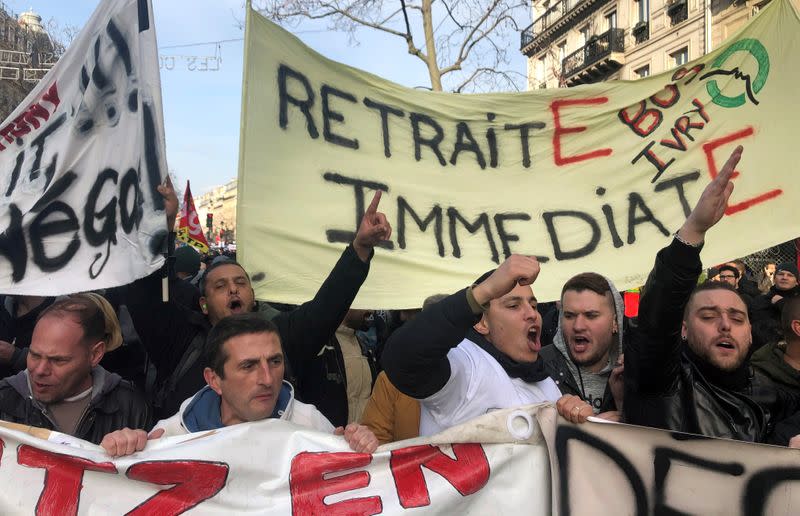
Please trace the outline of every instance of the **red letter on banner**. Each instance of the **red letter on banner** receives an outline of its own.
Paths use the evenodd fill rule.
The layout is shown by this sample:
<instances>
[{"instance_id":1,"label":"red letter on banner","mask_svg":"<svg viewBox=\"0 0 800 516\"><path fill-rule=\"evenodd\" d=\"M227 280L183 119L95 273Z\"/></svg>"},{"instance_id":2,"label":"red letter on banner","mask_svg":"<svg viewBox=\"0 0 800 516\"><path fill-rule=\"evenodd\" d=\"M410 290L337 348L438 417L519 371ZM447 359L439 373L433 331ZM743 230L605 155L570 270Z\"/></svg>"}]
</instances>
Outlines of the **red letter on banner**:
<instances>
[{"instance_id":1,"label":"red letter on banner","mask_svg":"<svg viewBox=\"0 0 800 516\"><path fill-rule=\"evenodd\" d=\"M714 156L714 150L722 146L753 135L755 130L751 126L744 129L716 139L711 140L703 145L704 152L705 150L708 169L712 179L716 177L719 171ZM746 210L755 205L759 204L776 197L783 193L781 189L774 189L736 204L729 205L725 212L726 215L731 215ZM732 178L738 177L739 173L735 172L732 176Z\"/></svg>"},{"instance_id":2,"label":"red letter on banner","mask_svg":"<svg viewBox=\"0 0 800 516\"><path fill-rule=\"evenodd\" d=\"M134 464L127 470L127 478L159 485L174 485L170 488L160 491L127 514L129 515L141 515L180 514L217 494L226 484L229 468L226 463L202 461L148 461Z\"/></svg>"},{"instance_id":3,"label":"red letter on banner","mask_svg":"<svg viewBox=\"0 0 800 516\"><path fill-rule=\"evenodd\" d=\"M608 102L608 97L597 97L599 98L581 99L573 99L555 100L551 103L550 108L553 114L554 125L553 144L555 165L560 166L583 161L595 158L607 156L612 154L612 149L609 148L599 149L585 153L571 156L562 156L561 145L561 136L566 134L579 133L584 131L588 128L584 126L562 127L560 117L560 108L578 105L585 105L592 106Z\"/></svg>"},{"instance_id":4,"label":"red letter on banner","mask_svg":"<svg viewBox=\"0 0 800 516\"><path fill-rule=\"evenodd\" d=\"M481 444L453 444L452 449L456 458L452 459L436 447L429 445L415 446L391 451L390 465L401 505L405 508L422 507L430 504L430 497L422 470L423 466L441 475L463 496L473 494L482 488L489 481L490 467Z\"/></svg>"},{"instance_id":5,"label":"red letter on banner","mask_svg":"<svg viewBox=\"0 0 800 516\"><path fill-rule=\"evenodd\" d=\"M345 470L363 467L371 463L372 456L368 454L340 452L336 453L319 453L303 452L293 457L290 473L290 487L293 515L321 514L326 516L349 515L372 515L382 513L382 500L377 496L345 500L331 504L324 504L324 497L369 486L370 476L366 471L354 472L326 479L326 475Z\"/></svg>"},{"instance_id":6,"label":"red letter on banner","mask_svg":"<svg viewBox=\"0 0 800 516\"><path fill-rule=\"evenodd\" d=\"M25 445L18 448L17 462L24 466L46 469L44 486L36 507L36 514L49 514L70 515L77 514L77 510L84 471L88 470L109 473L117 473L116 467L110 462L98 463L82 458L50 452Z\"/></svg>"}]
</instances>

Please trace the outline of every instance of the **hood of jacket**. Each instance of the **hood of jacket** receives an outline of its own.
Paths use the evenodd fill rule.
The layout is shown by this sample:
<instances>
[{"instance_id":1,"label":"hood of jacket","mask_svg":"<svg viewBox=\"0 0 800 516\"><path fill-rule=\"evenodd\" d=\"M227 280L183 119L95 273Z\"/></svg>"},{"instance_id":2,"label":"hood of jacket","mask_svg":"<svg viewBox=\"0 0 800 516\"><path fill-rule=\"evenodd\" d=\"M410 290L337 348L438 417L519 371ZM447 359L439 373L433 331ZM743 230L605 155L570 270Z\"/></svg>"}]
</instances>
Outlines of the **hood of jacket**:
<instances>
[{"instance_id":1,"label":"hood of jacket","mask_svg":"<svg viewBox=\"0 0 800 516\"><path fill-rule=\"evenodd\" d=\"M618 331L615 335L616 341L612 345L607 364L598 372L593 374L602 375L608 375L613 369L616 364L618 357L623 353L624 331L624 305L622 297L619 291L611 280L605 278L609 286L614 301L615 313ZM561 321L561 310L559 310L558 325L556 334L553 341L553 345L564 358L569 369L574 378L578 379L579 375L578 366L573 362L569 354L562 330Z\"/></svg>"},{"instance_id":2,"label":"hood of jacket","mask_svg":"<svg viewBox=\"0 0 800 516\"><path fill-rule=\"evenodd\" d=\"M192 397L184 402L180 409L180 422L188 432L197 432L218 429L224 426L221 419L221 397L207 385ZM294 387L284 379L273 413L268 417L286 420L290 418L294 399Z\"/></svg>"}]
</instances>

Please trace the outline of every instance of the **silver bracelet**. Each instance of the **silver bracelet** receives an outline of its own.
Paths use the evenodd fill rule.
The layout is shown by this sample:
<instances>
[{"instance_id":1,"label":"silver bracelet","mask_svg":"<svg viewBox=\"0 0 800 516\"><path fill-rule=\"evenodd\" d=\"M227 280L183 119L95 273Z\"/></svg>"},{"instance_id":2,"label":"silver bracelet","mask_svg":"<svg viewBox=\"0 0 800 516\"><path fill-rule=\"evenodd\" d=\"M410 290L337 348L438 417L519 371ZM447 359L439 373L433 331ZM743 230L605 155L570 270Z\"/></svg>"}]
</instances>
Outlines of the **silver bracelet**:
<instances>
[{"instance_id":1,"label":"silver bracelet","mask_svg":"<svg viewBox=\"0 0 800 516\"><path fill-rule=\"evenodd\" d=\"M681 243L690 247L695 248L700 248L704 245L704 241L700 241L699 243L691 243L687 241L687 240L680 236L678 231L676 231L673 235L674 239L675 239Z\"/></svg>"}]
</instances>

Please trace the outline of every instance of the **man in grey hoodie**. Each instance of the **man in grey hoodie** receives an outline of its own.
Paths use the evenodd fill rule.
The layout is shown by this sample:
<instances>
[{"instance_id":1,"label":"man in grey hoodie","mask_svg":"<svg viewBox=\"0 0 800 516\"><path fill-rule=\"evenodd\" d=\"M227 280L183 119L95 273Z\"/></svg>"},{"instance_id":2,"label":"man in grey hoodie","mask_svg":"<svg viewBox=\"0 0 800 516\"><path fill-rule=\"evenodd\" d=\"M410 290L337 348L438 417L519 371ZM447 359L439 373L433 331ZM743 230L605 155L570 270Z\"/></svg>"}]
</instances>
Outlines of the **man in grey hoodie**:
<instances>
[{"instance_id":1,"label":"man in grey hoodie","mask_svg":"<svg viewBox=\"0 0 800 516\"><path fill-rule=\"evenodd\" d=\"M575 276L568 280L562 289L559 325L553 344L542 349L541 354L549 374L555 381L562 393L577 396L590 404L595 414L622 409L623 387L622 378L623 370L624 308L621 295L611 281L596 273L586 272Z\"/></svg>"}]
</instances>

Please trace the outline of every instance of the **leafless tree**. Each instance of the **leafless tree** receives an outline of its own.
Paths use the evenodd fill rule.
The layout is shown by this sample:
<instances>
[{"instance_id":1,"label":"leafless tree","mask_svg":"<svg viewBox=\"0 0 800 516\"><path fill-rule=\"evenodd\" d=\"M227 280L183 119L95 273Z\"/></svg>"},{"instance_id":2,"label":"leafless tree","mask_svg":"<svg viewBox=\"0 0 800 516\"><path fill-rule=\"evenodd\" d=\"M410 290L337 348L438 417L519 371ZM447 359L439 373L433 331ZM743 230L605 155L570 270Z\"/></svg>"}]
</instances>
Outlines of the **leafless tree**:
<instances>
[{"instance_id":1,"label":"leafless tree","mask_svg":"<svg viewBox=\"0 0 800 516\"><path fill-rule=\"evenodd\" d=\"M518 53L519 31L530 23L530 4L523 0L400 0L399 4L374 0L253 0L253 7L266 16L284 25L295 27L304 20L319 20L326 24L326 29L348 33L351 42L356 43L357 30L364 28L375 30L400 39L407 52L418 59L427 70L432 91L442 91L444 87L455 92L474 92L524 89L525 76L511 67L511 58L522 58Z\"/></svg>"},{"instance_id":2,"label":"leafless tree","mask_svg":"<svg viewBox=\"0 0 800 516\"><path fill-rule=\"evenodd\" d=\"M63 54L80 31L80 26L68 24L63 24L54 18L50 18L45 24L45 29L49 37L53 49L53 53L57 58Z\"/></svg>"}]
</instances>

